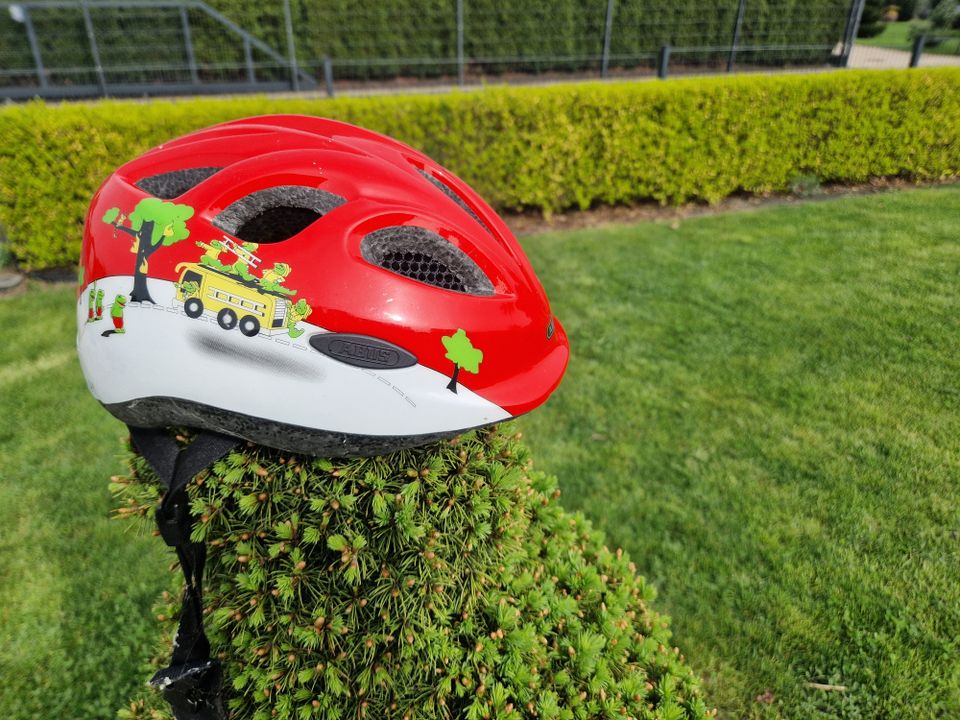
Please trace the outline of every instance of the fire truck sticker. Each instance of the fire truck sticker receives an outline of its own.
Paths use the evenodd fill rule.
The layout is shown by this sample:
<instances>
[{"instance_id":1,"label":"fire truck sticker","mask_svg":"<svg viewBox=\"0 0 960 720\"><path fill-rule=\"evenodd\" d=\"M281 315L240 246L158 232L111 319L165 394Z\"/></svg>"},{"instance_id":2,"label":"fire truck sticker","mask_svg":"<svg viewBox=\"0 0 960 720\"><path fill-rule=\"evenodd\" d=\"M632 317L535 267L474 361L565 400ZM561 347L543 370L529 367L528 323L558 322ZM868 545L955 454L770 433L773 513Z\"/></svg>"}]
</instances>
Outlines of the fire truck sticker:
<instances>
[{"instance_id":1,"label":"fire truck sticker","mask_svg":"<svg viewBox=\"0 0 960 720\"><path fill-rule=\"evenodd\" d=\"M297 294L296 290L284 287L283 283L292 270L287 263L275 263L272 268L262 271L259 277L253 273L258 271L262 260L253 253L260 247L255 243L239 243L226 236L208 243L196 242L206 251L197 263L182 263L175 267L180 276L175 284L177 300L181 302L188 317L199 319L207 312L215 315L217 323L225 330L237 329L247 337L285 333L294 340L306 331L296 325L314 311L303 298L292 303L290 297ZM220 257L228 252L236 259L233 263L224 262Z\"/></svg>"},{"instance_id":2,"label":"fire truck sticker","mask_svg":"<svg viewBox=\"0 0 960 720\"><path fill-rule=\"evenodd\" d=\"M304 299L291 300L299 292L284 285L292 270L288 263L276 262L268 269L261 267L261 258L256 255L259 243L237 241L225 235L221 238L194 242L203 252L197 262L180 263L175 267L180 276L175 283L176 297L188 318L201 319L210 313L223 330L237 329L247 337L285 333L293 340L306 332L297 325L314 312ZM191 206L146 197L127 215L114 206L104 213L101 220L113 228L115 238L120 231L132 238L131 253L135 255L133 272L134 284L129 297L118 295L109 311L115 327L102 335L123 334L123 310L127 303L155 304L147 285L150 256L159 249L180 242L191 235L186 223L195 213ZM90 290L87 321L93 322L102 318L103 294L97 296L95 287Z\"/></svg>"}]
</instances>

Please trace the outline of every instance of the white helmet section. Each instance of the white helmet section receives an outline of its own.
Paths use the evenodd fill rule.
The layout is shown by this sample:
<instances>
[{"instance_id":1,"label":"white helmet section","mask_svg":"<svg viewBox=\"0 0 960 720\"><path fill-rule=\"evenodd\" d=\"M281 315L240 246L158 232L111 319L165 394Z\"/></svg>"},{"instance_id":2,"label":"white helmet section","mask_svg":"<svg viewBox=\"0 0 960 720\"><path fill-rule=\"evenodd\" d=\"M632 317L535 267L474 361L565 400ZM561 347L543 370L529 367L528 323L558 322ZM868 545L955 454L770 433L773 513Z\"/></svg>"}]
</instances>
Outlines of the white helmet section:
<instances>
[{"instance_id":1,"label":"white helmet section","mask_svg":"<svg viewBox=\"0 0 960 720\"><path fill-rule=\"evenodd\" d=\"M252 337L242 334L237 326L226 331L208 311L197 317L188 317L174 283L148 277L149 293L157 304L126 302L134 277L113 275L85 286L77 304L78 334L77 343L82 369L92 394L103 404L109 405L149 398L173 398L186 400L266 420L322 431L371 436L389 436L449 433L509 419L509 413L461 385L455 395L446 388L450 378L420 364L398 369L369 369L352 366L320 353L309 344L309 337L326 329L300 321L303 334L293 340L287 333L260 332ZM99 292L103 295L100 316L90 310L90 299Z\"/></svg>"}]
</instances>

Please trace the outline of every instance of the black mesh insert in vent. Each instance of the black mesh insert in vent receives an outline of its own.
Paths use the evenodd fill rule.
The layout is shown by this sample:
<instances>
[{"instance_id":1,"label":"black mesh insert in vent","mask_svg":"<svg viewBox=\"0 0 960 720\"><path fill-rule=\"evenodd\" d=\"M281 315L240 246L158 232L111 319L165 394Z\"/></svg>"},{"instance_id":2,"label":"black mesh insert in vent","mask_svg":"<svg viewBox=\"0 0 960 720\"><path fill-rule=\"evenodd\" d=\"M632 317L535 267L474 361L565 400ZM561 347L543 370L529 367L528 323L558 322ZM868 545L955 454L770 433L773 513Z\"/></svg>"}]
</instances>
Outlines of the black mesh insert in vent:
<instances>
[{"instance_id":1,"label":"black mesh insert in vent","mask_svg":"<svg viewBox=\"0 0 960 720\"><path fill-rule=\"evenodd\" d=\"M466 288L460 277L441 261L419 252L409 252L391 251L385 255L381 261L381 266L412 279L449 290L460 292L466 292Z\"/></svg>"},{"instance_id":2,"label":"black mesh insert in vent","mask_svg":"<svg viewBox=\"0 0 960 720\"><path fill-rule=\"evenodd\" d=\"M476 295L494 295L493 285L476 263L460 249L439 235L423 228L412 226L394 226L375 231L365 236L361 242L361 253L366 260L385 269L413 280L447 290Z\"/></svg>"},{"instance_id":3,"label":"black mesh insert in vent","mask_svg":"<svg viewBox=\"0 0 960 720\"><path fill-rule=\"evenodd\" d=\"M178 197L219 171L221 167L201 167L176 170L147 177L140 180L135 183L137 187L159 198L168 200Z\"/></svg>"},{"instance_id":4,"label":"black mesh insert in vent","mask_svg":"<svg viewBox=\"0 0 960 720\"><path fill-rule=\"evenodd\" d=\"M234 202L214 217L213 225L247 242L266 243L283 241L298 233L327 213L345 203L346 199L338 195L316 188L289 185L274 187L252 193Z\"/></svg>"}]
</instances>

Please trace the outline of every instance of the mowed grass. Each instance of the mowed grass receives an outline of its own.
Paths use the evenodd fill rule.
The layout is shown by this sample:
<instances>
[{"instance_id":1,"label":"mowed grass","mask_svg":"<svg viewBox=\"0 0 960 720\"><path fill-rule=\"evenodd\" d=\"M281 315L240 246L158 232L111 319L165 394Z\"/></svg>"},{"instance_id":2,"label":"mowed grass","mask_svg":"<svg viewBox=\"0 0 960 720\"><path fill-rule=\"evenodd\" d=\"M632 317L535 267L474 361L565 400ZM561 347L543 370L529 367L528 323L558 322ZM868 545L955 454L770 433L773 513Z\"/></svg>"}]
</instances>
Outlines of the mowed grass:
<instances>
[{"instance_id":1,"label":"mowed grass","mask_svg":"<svg viewBox=\"0 0 960 720\"><path fill-rule=\"evenodd\" d=\"M524 243L570 336L573 354L565 380L546 408L521 420L541 467L559 475L565 506L582 510L607 532L610 543L624 546L660 592L658 608L672 614L677 642L707 681L709 696L726 717L960 718L960 188L948 188L822 202L688 220L675 230L661 223L532 237ZM821 690L807 683L844 686L845 690Z\"/></svg>"},{"instance_id":2,"label":"mowed grass","mask_svg":"<svg viewBox=\"0 0 960 720\"><path fill-rule=\"evenodd\" d=\"M960 187L784 206L684 221L678 228L653 223L539 235L523 242L571 338L573 357L564 383L546 406L520 421L541 468L559 475L566 507L582 510L607 532L611 544L624 546L660 591L657 608L671 613L677 642L706 681L709 699L729 718L943 718L960 716L960 302ZM89 397L73 355L73 291L34 285L22 296L0 300L0 622L0 717L11 720L41 717L109 718L143 680L155 630L149 605L166 584L169 555L158 541L109 518L108 477L121 471L121 427ZM846 687L841 691L812 688L811 682Z\"/></svg>"},{"instance_id":3,"label":"mowed grass","mask_svg":"<svg viewBox=\"0 0 960 720\"><path fill-rule=\"evenodd\" d=\"M858 38L856 42L861 45L911 51L913 46L913 41L910 35L911 21L899 21L885 24L883 31L878 35L868 38ZM935 54L960 54L960 32L953 29L935 31L925 44L924 52Z\"/></svg>"},{"instance_id":4,"label":"mowed grass","mask_svg":"<svg viewBox=\"0 0 960 720\"><path fill-rule=\"evenodd\" d=\"M0 300L0 616L0 716L8 720L112 718L128 693L144 681L147 650L155 635L150 610L162 586L170 559L159 540L133 532L131 524L112 520L108 478L125 469L121 461L123 428L91 399L76 361L72 288L31 284L26 295Z\"/></svg>"}]
</instances>

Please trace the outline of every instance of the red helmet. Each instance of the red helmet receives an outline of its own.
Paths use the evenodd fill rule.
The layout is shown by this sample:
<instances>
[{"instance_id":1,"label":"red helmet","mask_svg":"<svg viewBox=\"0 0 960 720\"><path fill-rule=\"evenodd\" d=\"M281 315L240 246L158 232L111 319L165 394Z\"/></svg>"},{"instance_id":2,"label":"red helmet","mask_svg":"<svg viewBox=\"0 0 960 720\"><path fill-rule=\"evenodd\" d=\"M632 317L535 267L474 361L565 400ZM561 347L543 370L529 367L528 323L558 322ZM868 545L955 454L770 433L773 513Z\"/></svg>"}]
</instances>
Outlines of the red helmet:
<instances>
[{"instance_id":1,"label":"red helmet","mask_svg":"<svg viewBox=\"0 0 960 720\"><path fill-rule=\"evenodd\" d=\"M285 450L320 455L370 455L420 444L519 415L539 406L560 382L569 354L568 342L526 257L504 222L469 186L424 155L390 138L344 123L311 117L278 115L237 120L193 133L154 149L116 170L94 196L84 230L81 291L78 301L78 347L83 370L93 394L119 419L138 427L185 426L221 432Z\"/></svg>"}]
</instances>

